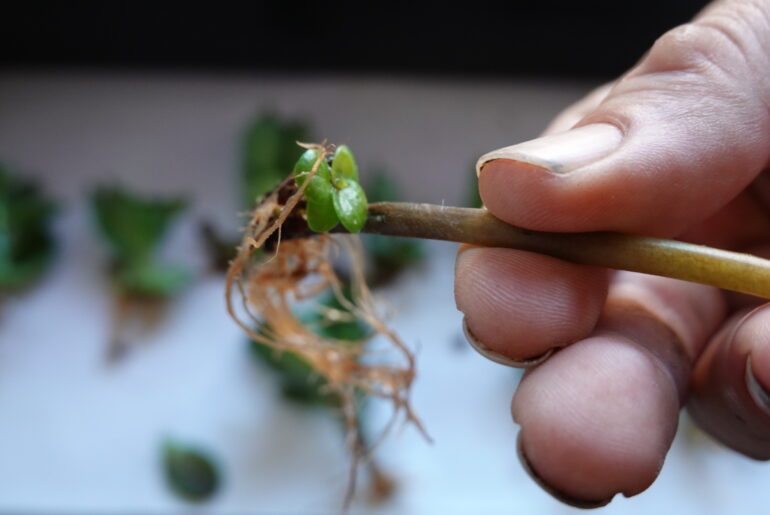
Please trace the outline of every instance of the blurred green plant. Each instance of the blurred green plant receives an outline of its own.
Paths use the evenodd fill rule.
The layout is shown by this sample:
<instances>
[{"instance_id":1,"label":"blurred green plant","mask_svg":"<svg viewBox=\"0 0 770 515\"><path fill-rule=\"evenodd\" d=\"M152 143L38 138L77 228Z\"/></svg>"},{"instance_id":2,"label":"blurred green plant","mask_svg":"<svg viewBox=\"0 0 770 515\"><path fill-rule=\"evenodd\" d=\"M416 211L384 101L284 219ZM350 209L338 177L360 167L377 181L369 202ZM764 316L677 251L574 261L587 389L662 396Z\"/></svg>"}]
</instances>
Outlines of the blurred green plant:
<instances>
[{"instance_id":1,"label":"blurred green plant","mask_svg":"<svg viewBox=\"0 0 770 515\"><path fill-rule=\"evenodd\" d=\"M246 128L241 145L241 175L244 206L250 209L261 196L275 188L286 176L304 150L296 142L307 142L310 136L309 128L304 124L295 120L285 120L269 112L259 117Z\"/></svg>"},{"instance_id":2,"label":"blurred green plant","mask_svg":"<svg viewBox=\"0 0 770 515\"><path fill-rule=\"evenodd\" d=\"M19 290L30 286L40 278L52 262L55 247L50 225L56 210L54 203L42 194L37 185L30 181L19 178L0 165L0 293Z\"/></svg>"},{"instance_id":3,"label":"blurred green plant","mask_svg":"<svg viewBox=\"0 0 770 515\"><path fill-rule=\"evenodd\" d=\"M285 120L270 112L258 117L245 128L240 145L241 167L238 188L242 195L240 201L244 209L250 210L260 197L271 191L284 179L304 151L297 143L310 140L310 131L307 125L297 120ZM210 222L201 222L200 231L212 268L223 273L235 255L239 240L239 236L223 236Z\"/></svg>"},{"instance_id":4,"label":"blurred green plant","mask_svg":"<svg viewBox=\"0 0 770 515\"><path fill-rule=\"evenodd\" d=\"M370 264L368 275L368 283L373 287L382 286L392 281L404 270L423 261L425 257L423 242L417 239L385 236L370 234L363 234L362 238ZM371 177L366 189L371 202L398 201L401 197L398 185L390 176L382 171L376 171Z\"/></svg>"},{"instance_id":5,"label":"blurred green plant","mask_svg":"<svg viewBox=\"0 0 770 515\"><path fill-rule=\"evenodd\" d=\"M308 406L315 405L338 408L343 404L336 395L325 390L325 380L314 370L310 364L292 352L277 350L259 342L251 341L250 346L254 357L275 372L280 385L282 395L287 399ZM333 294L328 293L314 309L307 310L300 318L304 325L320 336L346 342L361 342L371 334L371 329L357 319L338 321L331 321L323 314L331 310L342 314L343 319L348 312Z\"/></svg>"},{"instance_id":6,"label":"blurred green plant","mask_svg":"<svg viewBox=\"0 0 770 515\"><path fill-rule=\"evenodd\" d=\"M471 173L469 174L468 187L466 198L465 207L474 208L478 208L482 207L483 203L478 190L478 178L475 169L475 161L471 167Z\"/></svg>"},{"instance_id":7,"label":"blurred green plant","mask_svg":"<svg viewBox=\"0 0 770 515\"><path fill-rule=\"evenodd\" d=\"M189 502L203 502L215 494L221 483L219 472L214 460L208 453L201 450L181 443L168 438L163 444L162 451L163 468L168 486L176 495Z\"/></svg>"},{"instance_id":8,"label":"blurred green plant","mask_svg":"<svg viewBox=\"0 0 770 515\"><path fill-rule=\"evenodd\" d=\"M186 201L180 198L164 199L144 198L118 188L98 188L91 197L97 226L112 252L113 262L111 277L115 286L120 293L140 297L171 297L189 284L191 277L189 271L180 266L161 263L157 260L155 254L172 222L186 207Z\"/></svg>"},{"instance_id":9,"label":"blurred green plant","mask_svg":"<svg viewBox=\"0 0 770 515\"><path fill-rule=\"evenodd\" d=\"M112 334L107 355L108 361L116 361L131 347L129 331L135 328L135 321L144 334L153 328L162 317L163 310L170 299L181 292L192 281L192 274L181 265L162 263L156 255L171 224L187 205L183 198L146 198L115 187L94 190L91 199L94 217L101 236L110 247L112 258L109 274L115 292Z\"/></svg>"}]
</instances>

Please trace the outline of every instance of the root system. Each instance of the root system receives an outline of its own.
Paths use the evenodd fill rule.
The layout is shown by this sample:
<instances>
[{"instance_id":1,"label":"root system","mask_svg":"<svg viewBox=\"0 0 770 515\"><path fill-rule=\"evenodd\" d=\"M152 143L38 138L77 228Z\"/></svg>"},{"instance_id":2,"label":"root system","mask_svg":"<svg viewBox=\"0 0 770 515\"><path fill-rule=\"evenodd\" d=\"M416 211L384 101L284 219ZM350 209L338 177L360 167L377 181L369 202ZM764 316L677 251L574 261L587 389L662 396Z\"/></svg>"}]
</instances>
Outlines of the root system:
<instances>
[{"instance_id":1,"label":"root system","mask_svg":"<svg viewBox=\"0 0 770 515\"><path fill-rule=\"evenodd\" d=\"M282 227L288 230L293 224L304 225L303 191L321 163L334 149L323 145L302 145L319 151L319 156L299 188L291 176L262 199L253 210L236 257L231 263L226 279L227 311L250 338L280 351L292 352L310 364L317 373L325 379L324 386L341 399L343 416L348 432L348 445L353 458L347 500L352 496L358 466L373 450L363 447L358 430L357 398L362 394L384 399L393 406L392 417L376 441L380 441L398 421L411 422L422 431L422 427L410 405L409 394L415 375L414 356L407 346L382 320L377 303L365 281L363 251L359 236L340 234L315 234L308 237L281 240ZM327 309L323 315L331 322L357 319L371 327L372 336L357 342L323 337L304 325L296 314L298 305L315 298L331 290L345 310ZM344 284L335 269L342 262L346 267L349 284ZM235 298L241 298L242 308L236 305ZM349 287L350 294L344 294L345 286Z\"/></svg>"}]
</instances>

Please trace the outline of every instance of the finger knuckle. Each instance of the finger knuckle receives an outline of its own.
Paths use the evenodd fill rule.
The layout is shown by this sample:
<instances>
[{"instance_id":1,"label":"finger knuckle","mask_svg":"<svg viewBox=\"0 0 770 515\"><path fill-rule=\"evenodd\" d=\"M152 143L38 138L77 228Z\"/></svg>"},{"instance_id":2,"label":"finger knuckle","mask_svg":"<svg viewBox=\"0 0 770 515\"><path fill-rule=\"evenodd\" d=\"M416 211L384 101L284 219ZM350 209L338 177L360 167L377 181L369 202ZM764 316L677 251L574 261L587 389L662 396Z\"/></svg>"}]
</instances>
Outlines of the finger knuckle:
<instances>
[{"instance_id":1,"label":"finger knuckle","mask_svg":"<svg viewBox=\"0 0 770 515\"><path fill-rule=\"evenodd\" d=\"M712 75L717 72L733 77L740 74L744 73L746 64L745 48L740 42L724 24L711 24L693 23L679 26L669 31L657 40L651 52L651 57L662 70L676 70Z\"/></svg>"}]
</instances>

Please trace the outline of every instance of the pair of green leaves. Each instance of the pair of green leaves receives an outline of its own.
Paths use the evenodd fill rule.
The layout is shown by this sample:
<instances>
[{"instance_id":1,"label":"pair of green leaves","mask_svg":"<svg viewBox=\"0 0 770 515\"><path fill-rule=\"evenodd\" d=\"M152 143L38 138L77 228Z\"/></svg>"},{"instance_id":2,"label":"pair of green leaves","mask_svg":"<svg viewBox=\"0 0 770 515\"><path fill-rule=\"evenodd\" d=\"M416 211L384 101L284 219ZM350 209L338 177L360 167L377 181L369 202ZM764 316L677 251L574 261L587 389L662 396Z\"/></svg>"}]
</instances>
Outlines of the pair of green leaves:
<instances>
[{"instance_id":1,"label":"pair of green leaves","mask_svg":"<svg viewBox=\"0 0 770 515\"><path fill-rule=\"evenodd\" d=\"M358 170L353 154L347 146L341 145L336 150L330 164L324 158L319 162L315 173L306 187L304 193L307 204L306 213L308 225L314 232L328 232L340 222L351 234L360 232L366 221L368 204L365 192L359 183ZM308 149L293 166L297 184L302 187L308 174L318 160L320 153L315 149Z\"/></svg>"},{"instance_id":2,"label":"pair of green leaves","mask_svg":"<svg viewBox=\"0 0 770 515\"><path fill-rule=\"evenodd\" d=\"M34 183L18 178L0 166L0 291L15 290L27 287L40 278L51 263L54 252L54 244L50 228L55 209L53 202L46 198Z\"/></svg>"},{"instance_id":3,"label":"pair of green leaves","mask_svg":"<svg viewBox=\"0 0 770 515\"><path fill-rule=\"evenodd\" d=\"M100 188L93 194L92 201L97 224L103 236L112 249L115 262L113 277L118 288L124 293L141 296L160 297L170 296L176 293L189 283L191 276L187 270L178 266L159 263L154 255L171 223L186 206L186 202L180 198L170 199L145 199L117 188Z\"/></svg>"}]
</instances>

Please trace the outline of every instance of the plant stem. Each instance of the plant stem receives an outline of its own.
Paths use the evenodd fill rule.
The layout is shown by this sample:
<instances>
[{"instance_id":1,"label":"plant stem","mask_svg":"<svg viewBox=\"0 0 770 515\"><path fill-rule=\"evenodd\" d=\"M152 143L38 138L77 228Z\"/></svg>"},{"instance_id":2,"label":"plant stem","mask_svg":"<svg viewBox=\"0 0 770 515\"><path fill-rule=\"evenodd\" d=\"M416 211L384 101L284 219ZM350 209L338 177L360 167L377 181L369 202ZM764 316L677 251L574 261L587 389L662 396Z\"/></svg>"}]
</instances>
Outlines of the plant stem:
<instances>
[{"instance_id":1,"label":"plant stem","mask_svg":"<svg viewBox=\"0 0 770 515\"><path fill-rule=\"evenodd\" d=\"M552 233L532 231L512 226L496 218L486 210L423 204L383 202L369 205L369 217L362 232L392 236L411 237L466 243L483 246L509 248L539 253L576 263L651 274L710 285L770 299L770 261L751 255L722 250L678 241L608 232L574 233Z\"/></svg>"}]
</instances>

